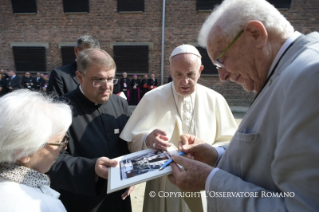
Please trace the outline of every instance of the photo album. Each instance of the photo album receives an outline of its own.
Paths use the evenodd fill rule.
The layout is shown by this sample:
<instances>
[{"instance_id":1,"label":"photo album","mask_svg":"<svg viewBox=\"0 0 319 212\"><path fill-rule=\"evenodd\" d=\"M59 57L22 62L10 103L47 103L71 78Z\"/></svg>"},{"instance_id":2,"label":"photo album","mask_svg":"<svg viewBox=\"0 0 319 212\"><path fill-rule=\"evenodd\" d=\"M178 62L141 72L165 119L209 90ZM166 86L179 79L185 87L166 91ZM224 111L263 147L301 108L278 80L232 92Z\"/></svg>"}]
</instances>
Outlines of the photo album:
<instances>
[{"instance_id":1,"label":"photo album","mask_svg":"<svg viewBox=\"0 0 319 212\"><path fill-rule=\"evenodd\" d=\"M177 148L173 145L166 150L168 151L163 151L150 148L136 152L126 155L121 156L113 159L118 161L118 166L109 168L108 177L108 184L107 193L111 193L118 190L125 188L144 182L164 176L173 173L170 164L165 168L161 170L160 169L163 164L170 159L170 155L174 154L178 154Z\"/></svg>"}]
</instances>

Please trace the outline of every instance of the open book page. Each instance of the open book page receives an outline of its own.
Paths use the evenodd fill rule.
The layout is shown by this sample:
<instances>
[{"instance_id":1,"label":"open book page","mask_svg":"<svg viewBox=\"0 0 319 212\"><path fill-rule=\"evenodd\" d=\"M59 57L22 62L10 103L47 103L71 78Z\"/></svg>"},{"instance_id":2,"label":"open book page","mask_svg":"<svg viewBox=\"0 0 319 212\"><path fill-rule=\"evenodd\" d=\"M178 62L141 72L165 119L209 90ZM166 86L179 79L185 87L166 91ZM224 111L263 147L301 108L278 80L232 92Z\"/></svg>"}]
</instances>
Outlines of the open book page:
<instances>
[{"instance_id":1,"label":"open book page","mask_svg":"<svg viewBox=\"0 0 319 212\"><path fill-rule=\"evenodd\" d=\"M118 166L109 168L108 181L108 186L107 193L111 193L118 190L134 185L154 179L167 175L171 174L172 170L170 165L163 169L164 170L159 170L162 165L168 160L170 159L170 155L174 154L178 154L177 148L173 145L166 150L168 151L162 151L150 148L136 152L113 159L118 161Z\"/></svg>"}]
</instances>

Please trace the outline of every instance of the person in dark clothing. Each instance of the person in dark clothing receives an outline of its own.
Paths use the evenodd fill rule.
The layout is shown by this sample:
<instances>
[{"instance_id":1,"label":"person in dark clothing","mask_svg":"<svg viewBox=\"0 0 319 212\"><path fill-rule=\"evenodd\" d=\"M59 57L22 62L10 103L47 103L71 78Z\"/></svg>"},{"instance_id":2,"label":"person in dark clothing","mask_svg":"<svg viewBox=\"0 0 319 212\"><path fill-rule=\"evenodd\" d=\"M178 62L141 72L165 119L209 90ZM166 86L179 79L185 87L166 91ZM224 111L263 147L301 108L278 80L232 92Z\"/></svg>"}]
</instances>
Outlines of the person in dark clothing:
<instances>
[{"instance_id":1,"label":"person in dark clothing","mask_svg":"<svg viewBox=\"0 0 319 212\"><path fill-rule=\"evenodd\" d=\"M122 140L119 136L129 118L131 113L126 100L116 95L112 95L113 84L118 80L114 79L116 67L113 59L105 51L98 49L88 49L82 51L77 58L78 70L76 73L80 86L74 90L65 95L60 98L68 102L73 107L73 117L72 124L69 129L69 134L70 138L67 150L61 153L49 172L52 187L61 193L60 199L66 208L68 212L77 212L81 211L90 212L98 212L102 211L115 212L131 212L131 203L129 195L133 187L119 191L110 194L106 194L108 181L108 168L118 163L110 158L118 157L129 153L126 141Z\"/></svg>"},{"instance_id":2,"label":"person in dark clothing","mask_svg":"<svg viewBox=\"0 0 319 212\"><path fill-rule=\"evenodd\" d=\"M7 87L9 92L11 92L15 90L20 89L20 77L17 75L16 75L15 71L10 71L9 74L9 80L7 82L6 87Z\"/></svg>"},{"instance_id":3,"label":"person in dark clothing","mask_svg":"<svg viewBox=\"0 0 319 212\"><path fill-rule=\"evenodd\" d=\"M31 89L33 86L33 79L30 75L30 72L26 72L25 74L26 75L22 77L22 79L21 83L24 88L26 88Z\"/></svg>"},{"instance_id":4,"label":"person in dark clothing","mask_svg":"<svg viewBox=\"0 0 319 212\"><path fill-rule=\"evenodd\" d=\"M127 73L125 71L123 74L123 78L120 79L120 92L124 92L125 96L127 97L127 101L130 102L130 81L127 77Z\"/></svg>"},{"instance_id":5,"label":"person in dark clothing","mask_svg":"<svg viewBox=\"0 0 319 212\"><path fill-rule=\"evenodd\" d=\"M142 80L140 86L141 84L141 99L145 94L146 93L148 92L148 87L147 83L148 79L148 74L144 74L144 79Z\"/></svg>"},{"instance_id":6,"label":"person in dark clothing","mask_svg":"<svg viewBox=\"0 0 319 212\"><path fill-rule=\"evenodd\" d=\"M118 80L115 84L114 82L113 89L113 94L118 94L120 92L119 87L119 82Z\"/></svg>"},{"instance_id":7,"label":"person in dark clothing","mask_svg":"<svg viewBox=\"0 0 319 212\"><path fill-rule=\"evenodd\" d=\"M52 70L49 78L47 86L46 91L49 94L54 93L58 96L61 96L77 88L79 84L77 77L76 78L77 65L76 61L75 61L70 64ZM89 35L84 35L79 38L78 38L76 46L74 48L74 52L77 59L78 54L85 49L92 48L96 48L100 49L100 45L98 41L91 36Z\"/></svg>"},{"instance_id":8,"label":"person in dark clothing","mask_svg":"<svg viewBox=\"0 0 319 212\"><path fill-rule=\"evenodd\" d=\"M134 75L133 78L130 83L131 91L131 99L130 104L133 105L137 105L140 100L141 96L140 95L140 83L141 85L140 79L137 79L137 75Z\"/></svg>"},{"instance_id":9,"label":"person in dark clothing","mask_svg":"<svg viewBox=\"0 0 319 212\"><path fill-rule=\"evenodd\" d=\"M9 77L7 71L7 70L2 69L1 68L0 73L2 76L0 80L0 97L6 95L4 94L8 93L7 85L8 79L9 81Z\"/></svg>"},{"instance_id":10,"label":"person in dark clothing","mask_svg":"<svg viewBox=\"0 0 319 212\"><path fill-rule=\"evenodd\" d=\"M158 82L156 78L155 80L155 75L153 72L151 75L151 79L149 79L147 83L149 91L155 89L157 86L158 88Z\"/></svg>"},{"instance_id":11,"label":"person in dark clothing","mask_svg":"<svg viewBox=\"0 0 319 212\"><path fill-rule=\"evenodd\" d=\"M40 72L37 72L37 76L33 78L33 86L34 90L38 91L42 89L42 88L45 83L45 81L41 76Z\"/></svg>"}]
</instances>

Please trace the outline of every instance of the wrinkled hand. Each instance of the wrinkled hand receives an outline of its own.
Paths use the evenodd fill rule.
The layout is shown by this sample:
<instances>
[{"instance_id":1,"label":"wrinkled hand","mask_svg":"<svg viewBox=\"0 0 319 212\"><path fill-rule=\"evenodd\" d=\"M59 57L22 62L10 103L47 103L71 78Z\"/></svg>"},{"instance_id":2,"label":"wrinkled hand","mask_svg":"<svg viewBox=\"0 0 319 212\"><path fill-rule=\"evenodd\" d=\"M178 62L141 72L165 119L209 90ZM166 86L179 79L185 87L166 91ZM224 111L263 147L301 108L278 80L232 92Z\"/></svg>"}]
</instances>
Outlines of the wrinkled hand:
<instances>
[{"instance_id":1,"label":"wrinkled hand","mask_svg":"<svg viewBox=\"0 0 319 212\"><path fill-rule=\"evenodd\" d=\"M172 145L168 142L169 138L165 136L167 135L165 131L157 129L155 129L147 136L146 141L145 140L147 146L150 147L155 148L161 150L166 150L168 146L169 147Z\"/></svg>"},{"instance_id":2,"label":"wrinkled hand","mask_svg":"<svg viewBox=\"0 0 319 212\"><path fill-rule=\"evenodd\" d=\"M172 171L173 171L172 175L168 176L169 180L178 187L182 191L196 191L205 190L205 186L206 180L208 176L213 169L214 168L208 165L185 157L174 155L171 156L175 163L171 163ZM177 166L176 162L177 163L182 166L183 166L184 170L182 170Z\"/></svg>"},{"instance_id":3,"label":"wrinkled hand","mask_svg":"<svg viewBox=\"0 0 319 212\"><path fill-rule=\"evenodd\" d=\"M118 163L117 161L109 159L110 158L104 157L100 157L96 162L95 167L95 171L96 175L104 179L108 179L108 168L111 167L115 167Z\"/></svg>"},{"instance_id":4,"label":"wrinkled hand","mask_svg":"<svg viewBox=\"0 0 319 212\"><path fill-rule=\"evenodd\" d=\"M130 193L134 190L135 186L133 186L129 187L121 196L123 201L124 200L125 200L126 197L130 195Z\"/></svg>"},{"instance_id":5,"label":"wrinkled hand","mask_svg":"<svg viewBox=\"0 0 319 212\"><path fill-rule=\"evenodd\" d=\"M179 141L178 147L179 151L181 150L191 156L196 160L207 164L211 166L213 166L216 162L218 158L218 154L215 148L201 140L195 136L193 135L185 134L180 136L181 141Z\"/></svg>"}]
</instances>

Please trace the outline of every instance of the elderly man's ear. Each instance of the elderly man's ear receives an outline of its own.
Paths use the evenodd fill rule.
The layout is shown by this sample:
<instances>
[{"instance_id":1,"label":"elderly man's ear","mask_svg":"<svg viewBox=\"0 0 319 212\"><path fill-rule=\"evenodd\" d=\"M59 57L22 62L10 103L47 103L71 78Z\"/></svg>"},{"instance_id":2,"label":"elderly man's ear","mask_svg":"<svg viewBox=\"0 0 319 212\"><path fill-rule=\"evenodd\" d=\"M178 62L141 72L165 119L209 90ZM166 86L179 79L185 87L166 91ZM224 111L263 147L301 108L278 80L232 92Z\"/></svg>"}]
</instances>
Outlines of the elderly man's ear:
<instances>
[{"instance_id":1,"label":"elderly man's ear","mask_svg":"<svg viewBox=\"0 0 319 212\"><path fill-rule=\"evenodd\" d=\"M199 74L201 74L201 73L204 68L204 67L205 66L201 65L199 70Z\"/></svg>"},{"instance_id":2,"label":"elderly man's ear","mask_svg":"<svg viewBox=\"0 0 319 212\"><path fill-rule=\"evenodd\" d=\"M263 48L266 44L268 40L268 33L266 29L263 24L259 21L253 21L250 21L245 25L244 30L244 34L246 38L255 43L256 48Z\"/></svg>"}]
</instances>

